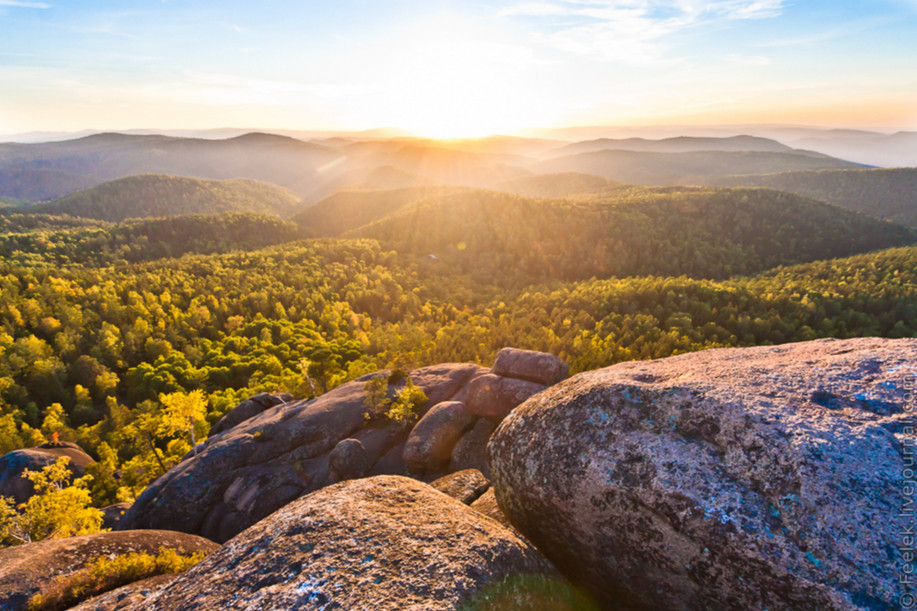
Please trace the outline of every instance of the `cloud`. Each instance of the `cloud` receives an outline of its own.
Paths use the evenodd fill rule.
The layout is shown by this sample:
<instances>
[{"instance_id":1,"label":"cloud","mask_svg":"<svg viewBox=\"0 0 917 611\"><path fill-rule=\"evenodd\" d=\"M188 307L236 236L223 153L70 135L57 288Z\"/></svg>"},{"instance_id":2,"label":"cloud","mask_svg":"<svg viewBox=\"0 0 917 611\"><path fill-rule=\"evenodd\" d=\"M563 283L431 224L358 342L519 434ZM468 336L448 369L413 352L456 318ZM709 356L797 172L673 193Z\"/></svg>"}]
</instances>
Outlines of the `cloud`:
<instances>
[{"instance_id":1,"label":"cloud","mask_svg":"<svg viewBox=\"0 0 917 611\"><path fill-rule=\"evenodd\" d=\"M44 2L36 2L25 0L0 0L0 6L30 8L45 9L52 8L52 5Z\"/></svg>"},{"instance_id":2,"label":"cloud","mask_svg":"<svg viewBox=\"0 0 917 611\"><path fill-rule=\"evenodd\" d=\"M784 0L557 0L552 2L523 2L503 9L497 15L504 18L524 18L534 20L542 26L533 36L536 41L566 52L588 56L599 61L641 64L673 61L665 59L665 38L686 29L735 20L764 19L778 16L782 13Z\"/></svg>"}]
</instances>

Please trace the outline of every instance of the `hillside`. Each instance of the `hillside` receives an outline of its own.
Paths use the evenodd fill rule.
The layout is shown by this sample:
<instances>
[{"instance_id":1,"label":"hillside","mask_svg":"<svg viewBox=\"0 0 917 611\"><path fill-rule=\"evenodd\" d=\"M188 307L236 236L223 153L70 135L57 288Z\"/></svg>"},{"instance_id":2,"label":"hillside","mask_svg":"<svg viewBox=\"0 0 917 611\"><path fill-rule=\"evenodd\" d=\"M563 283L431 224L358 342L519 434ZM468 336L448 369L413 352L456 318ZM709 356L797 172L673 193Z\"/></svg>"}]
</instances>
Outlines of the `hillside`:
<instances>
[{"instance_id":1,"label":"hillside","mask_svg":"<svg viewBox=\"0 0 917 611\"><path fill-rule=\"evenodd\" d=\"M770 152L791 152L792 148L771 139L752 136L743 135L730 137L698 137L682 136L653 140L642 138L627 138L623 139L605 138L578 142L552 151L555 156L560 156L607 150L620 150L644 152L664 152L671 153L709 151L747 151Z\"/></svg>"},{"instance_id":2,"label":"hillside","mask_svg":"<svg viewBox=\"0 0 917 611\"><path fill-rule=\"evenodd\" d=\"M296 214L292 219L316 235L325 236L338 236L346 232L376 221L399 210L410 203L426 197L442 197L471 191L462 187L409 187L397 189L344 189Z\"/></svg>"},{"instance_id":3,"label":"hillside","mask_svg":"<svg viewBox=\"0 0 917 611\"><path fill-rule=\"evenodd\" d=\"M910 226L917 226L917 168L899 168L895 169L830 170L790 172L752 176L726 177L715 182L727 186L756 186L773 188L819 199L845 208Z\"/></svg>"},{"instance_id":4,"label":"hillside","mask_svg":"<svg viewBox=\"0 0 917 611\"><path fill-rule=\"evenodd\" d=\"M248 178L274 183L300 194L307 194L320 170L340 158L340 154L328 148L282 136L254 133L223 140L113 134L100 134L68 141L32 144L0 144L0 195L31 201L49 200L120 177L144 173L168 174L210 179Z\"/></svg>"},{"instance_id":5,"label":"hillside","mask_svg":"<svg viewBox=\"0 0 917 611\"><path fill-rule=\"evenodd\" d=\"M561 157L538 163L529 168L538 173L583 172L631 184L662 185L675 185L706 184L711 178L739 174L759 174L798 170L823 169L849 169L863 167L856 164L815 153L794 152L754 152L708 151L669 153L605 150Z\"/></svg>"},{"instance_id":6,"label":"hillside","mask_svg":"<svg viewBox=\"0 0 917 611\"><path fill-rule=\"evenodd\" d=\"M129 218L162 217L189 214L214 214L233 211L239 211L289 216L299 204L299 197L285 189L267 183L245 179L218 181L152 174L144 174L117 179L47 203L36 204L20 210L51 215L65 215L111 221L119 221Z\"/></svg>"},{"instance_id":7,"label":"hillside","mask_svg":"<svg viewBox=\"0 0 917 611\"><path fill-rule=\"evenodd\" d=\"M548 198L560 198L592 196L608 192L622 187L621 183L597 176L575 172L568 172L556 174L540 174L496 183L490 186L495 190L529 197Z\"/></svg>"},{"instance_id":8,"label":"hillside","mask_svg":"<svg viewBox=\"0 0 917 611\"><path fill-rule=\"evenodd\" d=\"M529 199L490 191L474 191L423 198L392 215L350 232L350 236L375 238L402 252L436 256L443 265L454 265L484 282L489 280L516 286L540 280L656 274L717 278L757 272L778 265L829 258L912 243L917 235L913 230L791 194L763 189L633 188L602 200L579 202Z\"/></svg>"},{"instance_id":9,"label":"hillside","mask_svg":"<svg viewBox=\"0 0 917 611\"><path fill-rule=\"evenodd\" d=\"M21 264L39 263L98 265L145 261L194 253L205 254L254 249L304 238L308 233L295 224L274 217L241 212L231 212L217 215L185 215L166 218L137 219L115 224L81 219L34 214L16 214L0 216L0 258Z\"/></svg>"}]
</instances>

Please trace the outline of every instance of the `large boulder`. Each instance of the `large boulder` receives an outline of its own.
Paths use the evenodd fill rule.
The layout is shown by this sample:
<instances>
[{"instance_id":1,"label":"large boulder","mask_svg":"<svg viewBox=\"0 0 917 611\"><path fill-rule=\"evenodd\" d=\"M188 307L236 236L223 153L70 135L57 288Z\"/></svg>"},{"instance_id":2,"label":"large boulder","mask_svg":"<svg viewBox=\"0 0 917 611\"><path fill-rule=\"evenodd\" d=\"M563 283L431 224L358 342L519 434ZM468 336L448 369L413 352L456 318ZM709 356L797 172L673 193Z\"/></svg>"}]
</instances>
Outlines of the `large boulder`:
<instances>
[{"instance_id":1,"label":"large boulder","mask_svg":"<svg viewBox=\"0 0 917 611\"><path fill-rule=\"evenodd\" d=\"M464 403L459 401L444 401L432 407L413 428L406 441L403 457L409 468L421 473L438 472L449 462L454 447L465 432L472 427L476 419L467 409Z\"/></svg>"},{"instance_id":2,"label":"large boulder","mask_svg":"<svg viewBox=\"0 0 917 611\"><path fill-rule=\"evenodd\" d=\"M61 539L51 539L0 549L0 609L7 611L25 610L28 599L35 594L45 591L57 576L76 572L93 561L103 556L110 559L132 553L157 553L160 548L173 549L187 556L198 552L211 553L220 546L210 541L190 534L158 530L143 531L106 532Z\"/></svg>"},{"instance_id":3,"label":"large boulder","mask_svg":"<svg viewBox=\"0 0 917 611\"><path fill-rule=\"evenodd\" d=\"M68 611L125 611L133 606L141 604L149 596L168 585L177 576L173 574L163 574L137 581L94 597L68 609Z\"/></svg>"},{"instance_id":4,"label":"large boulder","mask_svg":"<svg viewBox=\"0 0 917 611\"><path fill-rule=\"evenodd\" d=\"M390 397L405 384L405 378L380 371L343 385L315 399L280 403L245 419L206 440L176 466L149 486L140 496L118 524L118 528L169 528L202 535L222 543L296 498L342 480L375 475L410 475L427 480L449 474L459 464L484 470L486 442L493 424L478 427L478 417L470 415L460 404L469 394L469 388L491 371L475 364L444 364L412 370L408 376L429 398L417 413L419 420L414 426L369 413L365 383L380 376L388 376ZM526 381L500 377L509 385L514 381L531 387L526 397L543 386ZM487 402L487 391L479 389L477 395ZM513 396L514 405L525 397ZM476 437L465 439L477 431Z\"/></svg>"},{"instance_id":5,"label":"large boulder","mask_svg":"<svg viewBox=\"0 0 917 611\"><path fill-rule=\"evenodd\" d=\"M534 576L545 582L555 578L552 568L540 553L497 523L424 484L400 476L381 476L342 482L298 499L224 544L221 549L131 609L150 611L320 608L325 609L451 609L469 605L511 580ZM517 592L516 600L525 599L526 592Z\"/></svg>"},{"instance_id":6,"label":"large boulder","mask_svg":"<svg viewBox=\"0 0 917 611\"><path fill-rule=\"evenodd\" d=\"M495 358L493 369L495 375L522 379L544 385L553 385L568 377L569 371L567 364L554 355L546 353L507 347L500 350Z\"/></svg>"},{"instance_id":7,"label":"large boulder","mask_svg":"<svg viewBox=\"0 0 917 611\"><path fill-rule=\"evenodd\" d=\"M45 467L55 463L61 456L69 459L68 467L75 478L82 477L85 471L85 467L95 461L76 444L67 442L50 442L36 447L12 451L0 457L0 496L12 497L17 505L25 502L35 493L32 483L22 475L25 470L39 471Z\"/></svg>"},{"instance_id":8,"label":"large boulder","mask_svg":"<svg viewBox=\"0 0 917 611\"><path fill-rule=\"evenodd\" d=\"M917 382L917 340L825 340L772 347L704 351L655 361L626 363L579 375L544 392L514 410L493 435L489 448L495 497L511 521L567 575L589 588L608 608L695 609L897 609L913 590L900 578L913 568L913 514L914 392Z\"/></svg>"},{"instance_id":9,"label":"large boulder","mask_svg":"<svg viewBox=\"0 0 917 611\"><path fill-rule=\"evenodd\" d=\"M489 374L478 377L469 384L467 401L467 411L476 416L499 422L509 414L514 408L533 395L544 389L544 385L535 382Z\"/></svg>"}]
</instances>

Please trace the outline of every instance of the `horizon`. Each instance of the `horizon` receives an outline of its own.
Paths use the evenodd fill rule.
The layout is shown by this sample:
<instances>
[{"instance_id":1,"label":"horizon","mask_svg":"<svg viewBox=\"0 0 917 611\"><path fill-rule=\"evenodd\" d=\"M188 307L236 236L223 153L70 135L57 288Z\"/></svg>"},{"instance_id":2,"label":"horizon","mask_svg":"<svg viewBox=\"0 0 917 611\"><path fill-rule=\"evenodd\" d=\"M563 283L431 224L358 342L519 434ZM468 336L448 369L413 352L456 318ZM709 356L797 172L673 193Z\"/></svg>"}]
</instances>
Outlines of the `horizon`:
<instances>
[{"instance_id":1,"label":"horizon","mask_svg":"<svg viewBox=\"0 0 917 611\"><path fill-rule=\"evenodd\" d=\"M226 125L253 125L252 130L338 133L386 130L439 139L531 134L566 129L660 130L681 126L687 130L746 125L863 130L892 133L917 129L917 35L917 1L889 0L840 6L823 0L573 0L422 3L406 0L378 5L361 0L348 0L331 7L277 1L256 9L242 2L139 2L127 10L109 0L65 6L53 1L0 0L0 74L5 92L0 101L0 133L9 136L34 132L232 130Z\"/></svg>"}]
</instances>

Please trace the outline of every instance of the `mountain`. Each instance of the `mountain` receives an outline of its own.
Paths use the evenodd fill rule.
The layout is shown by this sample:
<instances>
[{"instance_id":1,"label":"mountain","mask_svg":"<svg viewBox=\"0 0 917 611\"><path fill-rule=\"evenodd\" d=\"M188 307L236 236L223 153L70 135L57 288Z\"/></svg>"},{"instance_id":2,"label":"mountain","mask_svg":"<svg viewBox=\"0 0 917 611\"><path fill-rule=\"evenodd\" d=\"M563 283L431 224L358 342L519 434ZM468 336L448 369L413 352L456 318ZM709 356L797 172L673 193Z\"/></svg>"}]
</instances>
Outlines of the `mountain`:
<instances>
[{"instance_id":1,"label":"mountain","mask_svg":"<svg viewBox=\"0 0 917 611\"><path fill-rule=\"evenodd\" d=\"M541 162L529 167L536 173L582 172L633 184L659 185L688 184L704 184L712 178L726 175L771 173L791 170L860 168L860 165L819 154L800 151L783 152L707 151L672 153L605 150L565 156Z\"/></svg>"},{"instance_id":2,"label":"mountain","mask_svg":"<svg viewBox=\"0 0 917 611\"><path fill-rule=\"evenodd\" d=\"M894 169L829 170L789 172L751 176L726 177L715 182L725 186L756 186L773 188L819 199L845 208L917 228L917 168L898 168Z\"/></svg>"},{"instance_id":3,"label":"mountain","mask_svg":"<svg viewBox=\"0 0 917 611\"><path fill-rule=\"evenodd\" d=\"M111 221L120 221L128 218L161 217L189 214L209 214L233 211L241 211L288 216L298 207L300 200L298 196L278 186L250 179L237 179L220 181L151 174L144 174L117 179L46 203L35 204L16 210L55 215L65 215Z\"/></svg>"},{"instance_id":4,"label":"mountain","mask_svg":"<svg viewBox=\"0 0 917 611\"><path fill-rule=\"evenodd\" d=\"M130 263L177 257L190 253L203 254L255 249L305 238L310 234L295 224L276 217L240 212L230 212L216 215L197 214L148 219L138 219L117 223L34 214L9 214L0 216L0 257L9 262L25 263L40 261L61 265L76 263L84 265L100 266L126 262Z\"/></svg>"},{"instance_id":5,"label":"mountain","mask_svg":"<svg viewBox=\"0 0 917 611\"><path fill-rule=\"evenodd\" d=\"M541 174L495 183L490 187L496 190L530 197L551 198L586 197L609 192L622 187L622 183L593 175L574 172L566 172L555 174Z\"/></svg>"},{"instance_id":6,"label":"mountain","mask_svg":"<svg viewBox=\"0 0 917 611\"><path fill-rule=\"evenodd\" d=\"M915 242L917 231L792 194L766 189L632 188L606 198L588 201L536 200L490 191L474 190L421 199L377 221L349 232L349 236L374 238L399 251L421 256L431 254L443 265L455 267L483 281L515 286L543 280L574 280L582 278L652 274L717 278L752 273L779 265L830 258Z\"/></svg>"},{"instance_id":7,"label":"mountain","mask_svg":"<svg viewBox=\"0 0 917 611\"><path fill-rule=\"evenodd\" d=\"M664 152L673 153L703 151L748 151L771 152L788 152L794 149L774 140L746 135L728 137L695 137L683 136L653 140L642 138L632 138L622 139L604 138L574 143L555 150L553 156L560 156L606 150L622 150L646 152Z\"/></svg>"},{"instance_id":8,"label":"mountain","mask_svg":"<svg viewBox=\"0 0 917 611\"><path fill-rule=\"evenodd\" d=\"M35 201L50 200L115 178L142 173L159 173L209 179L248 178L274 183L301 194L309 192L315 179L329 165L340 158L340 154L328 148L282 136L254 133L223 140L216 140L116 134L107 133L67 141L33 144L0 144L0 195Z\"/></svg>"},{"instance_id":9,"label":"mountain","mask_svg":"<svg viewBox=\"0 0 917 611\"><path fill-rule=\"evenodd\" d=\"M917 167L917 132L902 131L892 134L882 134L871 132L853 132L849 130L832 130L822 133L803 137L793 141L793 145L820 151L838 157L865 164L887 167Z\"/></svg>"}]
</instances>

